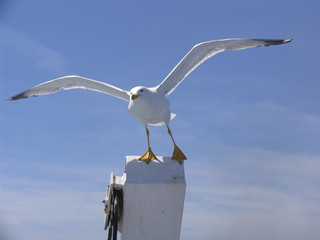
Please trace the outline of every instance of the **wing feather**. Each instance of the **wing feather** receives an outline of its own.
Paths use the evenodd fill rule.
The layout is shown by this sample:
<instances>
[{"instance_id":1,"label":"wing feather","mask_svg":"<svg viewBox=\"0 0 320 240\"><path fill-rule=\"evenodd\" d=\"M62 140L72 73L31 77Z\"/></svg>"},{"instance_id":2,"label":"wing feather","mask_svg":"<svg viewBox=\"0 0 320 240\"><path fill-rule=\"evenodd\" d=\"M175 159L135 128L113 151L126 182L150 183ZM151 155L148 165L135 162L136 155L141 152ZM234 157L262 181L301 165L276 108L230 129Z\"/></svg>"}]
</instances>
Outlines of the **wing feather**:
<instances>
[{"instance_id":1,"label":"wing feather","mask_svg":"<svg viewBox=\"0 0 320 240\"><path fill-rule=\"evenodd\" d=\"M186 77L197 67L206 60L216 54L225 50L237 50L256 47L263 46L277 45L290 42L291 39L286 40L264 39L224 39L220 40L217 40L200 43L194 46L187 54L175 67L163 81L157 87L158 91L162 91L165 95L169 95L182 81Z\"/></svg>"},{"instance_id":2,"label":"wing feather","mask_svg":"<svg viewBox=\"0 0 320 240\"><path fill-rule=\"evenodd\" d=\"M78 76L67 76L58 78L38 85L30 89L20 93L8 99L9 100L15 100L23 98L27 98L31 96L36 96L54 93L62 89L66 90L79 88L92 90L108 94L121 99L128 101L130 100L129 92L121 89L109 84L90 79Z\"/></svg>"}]
</instances>

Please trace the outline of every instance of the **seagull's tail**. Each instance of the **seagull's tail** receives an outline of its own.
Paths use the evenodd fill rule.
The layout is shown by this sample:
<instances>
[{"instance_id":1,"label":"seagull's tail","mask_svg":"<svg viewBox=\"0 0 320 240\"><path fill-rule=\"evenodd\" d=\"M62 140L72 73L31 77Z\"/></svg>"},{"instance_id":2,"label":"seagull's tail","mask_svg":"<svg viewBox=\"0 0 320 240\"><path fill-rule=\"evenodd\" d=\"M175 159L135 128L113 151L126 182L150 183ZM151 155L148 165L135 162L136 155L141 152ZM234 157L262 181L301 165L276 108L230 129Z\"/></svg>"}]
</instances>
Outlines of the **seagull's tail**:
<instances>
[{"instance_id":1,"label":"seagull's tail","mask_svg":"<svg viewBox=\"0 0 320 240\"><path fill-rule=\"evenodd\" d=\"M177 114L171 113L170 120L174 119L176 116L176 115Z\"/></svg>"}]
</instances>

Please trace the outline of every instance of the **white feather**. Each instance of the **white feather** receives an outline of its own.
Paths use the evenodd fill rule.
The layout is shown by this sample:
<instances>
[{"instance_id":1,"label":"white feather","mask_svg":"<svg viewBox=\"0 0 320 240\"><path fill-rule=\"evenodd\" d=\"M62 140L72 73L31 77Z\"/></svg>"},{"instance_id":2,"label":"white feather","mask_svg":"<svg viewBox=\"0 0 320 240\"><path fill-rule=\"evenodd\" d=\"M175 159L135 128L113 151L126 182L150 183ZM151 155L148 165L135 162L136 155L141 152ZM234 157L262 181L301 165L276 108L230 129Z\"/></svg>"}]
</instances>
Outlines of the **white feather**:
<instances>
[{"instance_id":1,"label":"white feather","mask_svg":"<svg viewBox=\"0 0 320 240\"><path fill-rule=\"evenodd\" d=\"M100 92L111 95L118 98L128 101L130 100L130 96L128 91L123 90L112 85L94 80L78 76L66 76L46 82L45 82L12 97L8 100L14 100L22 98L26 98L32 96L36 96L54 93L62 89L66 90L78 88L87 89Z\"/></svg>"},{"instance_id":2,"label":"white feather","mask_svg":"<svg viewBox=\"0 0 320 240\"><path fill-rule=\"evenodd\" d=\"M262 46L266 46L275 45L286 43L292 40L282 40L260 39L224 39L222 40L217 40L200 43L194 46L187 54L175 67L163 81L157 87L158 91L162 92L166 95L169 95L182 81L186 77L197 67L206 60L211 57L218 53L222 52L225 50L237 50L256 47Z\"/></svg>"}]
</instances>

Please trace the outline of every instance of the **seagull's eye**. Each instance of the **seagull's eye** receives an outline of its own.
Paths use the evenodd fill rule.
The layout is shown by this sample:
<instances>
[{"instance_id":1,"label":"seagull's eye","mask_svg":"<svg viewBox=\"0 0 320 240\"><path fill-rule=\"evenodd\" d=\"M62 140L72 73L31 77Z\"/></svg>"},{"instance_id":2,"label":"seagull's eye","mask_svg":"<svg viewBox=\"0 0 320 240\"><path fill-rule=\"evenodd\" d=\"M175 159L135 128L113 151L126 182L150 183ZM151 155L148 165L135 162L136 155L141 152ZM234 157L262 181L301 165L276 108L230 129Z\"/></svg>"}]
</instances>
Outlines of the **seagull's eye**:
<instances>
[{"instance_id":1,"label":"seagull's eye","mask_svg":"<svg viewBox=\"0 0 320 240\"><path fill-rule=\"evenodd\" d=\"M143 92L143 89L139 90L142 92Z\"/></svg>"}]
</instances>

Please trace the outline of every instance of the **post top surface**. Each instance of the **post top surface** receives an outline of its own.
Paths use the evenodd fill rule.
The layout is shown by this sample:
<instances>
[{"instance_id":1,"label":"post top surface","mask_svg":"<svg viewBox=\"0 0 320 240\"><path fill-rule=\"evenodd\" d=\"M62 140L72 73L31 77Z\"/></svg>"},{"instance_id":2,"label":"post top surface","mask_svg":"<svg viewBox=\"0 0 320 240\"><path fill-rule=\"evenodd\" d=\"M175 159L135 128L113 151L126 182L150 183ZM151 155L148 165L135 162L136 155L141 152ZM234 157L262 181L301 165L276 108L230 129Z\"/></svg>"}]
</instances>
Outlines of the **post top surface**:
<instances>
[{"instance_id":1,"label":"post top surface","mask_svg":"<svg viewBox=\"0 0 320 240\"><path fill-rule=\"evenodd\" d=\"M172 183L176 183L185 184L184 163L180 164L178 161L170 159L172 157L167 157L157 156L158 159L151 162L147 164L145 162L138 160L139 156L126 156L126 182L129 183Z\"/></svg>"}]
</instances>

